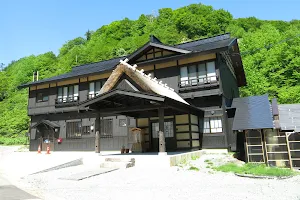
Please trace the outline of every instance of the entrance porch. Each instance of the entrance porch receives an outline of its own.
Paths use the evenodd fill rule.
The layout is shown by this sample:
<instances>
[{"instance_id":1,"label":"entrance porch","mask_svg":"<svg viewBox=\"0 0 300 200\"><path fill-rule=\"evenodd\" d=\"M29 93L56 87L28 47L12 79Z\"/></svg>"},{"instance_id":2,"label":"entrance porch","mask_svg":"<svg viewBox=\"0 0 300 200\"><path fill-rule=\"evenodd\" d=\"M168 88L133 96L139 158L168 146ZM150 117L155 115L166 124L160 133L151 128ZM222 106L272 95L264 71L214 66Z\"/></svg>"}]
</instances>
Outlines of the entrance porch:
<instances>
[{"instance_id":1,"label":"entrance porch","mask_svg":"<svg viewBox=\"0 0 300 200\"><path fill-rule=\"evenodd\" d=\"M165 155L169 152L192 150L197 150L201 149L202 137L201 129L199 125L204 113L200 109L164 96L141 92L121 90L122 89L114 89L87 101L82 103L79 110L93 112L97 115L95 122L96 139L95 140L95 150L98 154L100 151L100 141L105 138L105 133L103 125L103 118L109 116L114 116L123 115L133 117L136 119L136 127L140 129L142 137L139 142L142 148L141 152L158 152Z\"/></svg>"}]
</instances>

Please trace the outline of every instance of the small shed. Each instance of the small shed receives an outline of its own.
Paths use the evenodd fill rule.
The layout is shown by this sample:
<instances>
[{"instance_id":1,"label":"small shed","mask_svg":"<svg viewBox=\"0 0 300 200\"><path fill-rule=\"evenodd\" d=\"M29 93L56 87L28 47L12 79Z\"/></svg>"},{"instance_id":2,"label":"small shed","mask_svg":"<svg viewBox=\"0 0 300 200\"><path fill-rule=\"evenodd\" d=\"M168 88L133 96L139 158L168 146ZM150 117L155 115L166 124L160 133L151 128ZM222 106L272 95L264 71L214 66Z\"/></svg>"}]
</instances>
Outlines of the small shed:
<instances>
[{"instance_id":1,"label":"small shed","mask_svg":"<svg viewBox=\"0 0 300 200\"><path fill-rule=\"evenodd\" d=\"M300 109L294 109L293 112L285 106L278 106L276 100L273 100L271 105L267 95L262 95L260 96L253 96L241 98L236 98L233 100L231 108L228 109L234 116L232 128L237 134L237 150L240 154L240 158L241 158L248 162L255 163L264 163L270 166L291 167L299 167L300 153L299 149L300 139L299 134L295 133L297 130L297 125L300 124L296 119L292 124L291 119L297 118L298 111L300 115Z\"/></svg>"}]
</instances>

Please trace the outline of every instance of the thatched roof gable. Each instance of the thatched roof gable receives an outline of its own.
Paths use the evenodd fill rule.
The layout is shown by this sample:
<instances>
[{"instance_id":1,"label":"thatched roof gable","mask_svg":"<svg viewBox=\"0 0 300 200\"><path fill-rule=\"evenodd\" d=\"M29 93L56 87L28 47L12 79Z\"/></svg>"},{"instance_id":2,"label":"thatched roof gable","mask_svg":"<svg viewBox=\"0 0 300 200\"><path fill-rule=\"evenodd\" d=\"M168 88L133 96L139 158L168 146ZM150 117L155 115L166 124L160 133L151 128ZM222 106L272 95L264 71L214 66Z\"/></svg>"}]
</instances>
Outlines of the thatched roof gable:
<instances>
[{"instance_id":1,"label":"thatched roof gable","mask_svg":"<svg viewBox=\"0 0 300 200\"><path fill-rule=\"evenodd\" d=\"M143 69L139 70L136 69L136 65L132 66L126 62L129 60L127 59L123 60L120 60L120 63L112 73L102 88L101 87L100 94L101 94L105 93L113 89L118 82L124 73L125 74L131 78L132 82L133 81L142 88L143 92L151 93L161 95L189 105L185 100L181 97L171 88L167 86L168 85L161 82L163 81L158 81L156 77L152 78L150 74L146 75Z\"/></svg>"}]
</instances>

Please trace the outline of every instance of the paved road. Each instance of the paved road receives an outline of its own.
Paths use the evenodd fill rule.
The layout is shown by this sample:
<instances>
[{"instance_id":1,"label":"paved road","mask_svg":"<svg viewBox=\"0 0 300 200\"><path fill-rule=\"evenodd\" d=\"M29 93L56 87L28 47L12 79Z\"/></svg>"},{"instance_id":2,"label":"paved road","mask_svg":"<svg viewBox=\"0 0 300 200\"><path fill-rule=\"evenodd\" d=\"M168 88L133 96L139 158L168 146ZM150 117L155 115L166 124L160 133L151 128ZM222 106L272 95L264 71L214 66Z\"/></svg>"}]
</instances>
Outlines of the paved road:
<instances>
[{"instance_id":1,"label":"paved road","mask_svg":"<svg viewBox=\"0 0 300 200\"><path fill-rule=\"evenodd\" d=\"M0 170L0 200L21 200L38 199L40 199L18 188L10 183L7 179L3 177L3 175ZM0 166L4 161L4 159L10 155L16 148L17 147L1 146L0 147Z\"/></svg>"},{"instance_id":2,"label":"paved road","mask_svg":"<svg viewBox=\"0 0 300 200\"><path fill-rule=\"evenodd\" d=\"M8 180L2 177L1 178L1 173L0 175L0 200L25 200L40 199L36 197L35 197L24 191L11 184Z\"/></svg>"}]
</instances>

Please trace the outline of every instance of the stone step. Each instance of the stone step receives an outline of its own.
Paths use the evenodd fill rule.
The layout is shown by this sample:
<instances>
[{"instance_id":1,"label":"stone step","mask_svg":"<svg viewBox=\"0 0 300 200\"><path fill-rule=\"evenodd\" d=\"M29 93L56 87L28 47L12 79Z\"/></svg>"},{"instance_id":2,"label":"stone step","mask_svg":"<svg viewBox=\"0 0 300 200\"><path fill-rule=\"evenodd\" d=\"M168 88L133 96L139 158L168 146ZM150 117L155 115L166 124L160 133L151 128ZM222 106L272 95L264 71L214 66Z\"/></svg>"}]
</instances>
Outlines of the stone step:
<instances>
[{"instance_id":1,"label":"stone step","mask_svg":"<svg viewBox=\"0 0 300 200\"><path fill-rule=\"evenodd\" d=\"M135 158L121 157L107 157L109 158L105 158L105 162L130 162L135 163Z\"/></svg>"},{"instance_id":2,"label":"stone step","mask_svg":"<svg viewBox=\"0 0 300 200\"><path fill-rule=\"evenodd\" d=\"M100 164L100 168L117 168L122 169L132 167L134 166L134 163L130 162L104 162Z\"/></svg>"}]
</instances>

